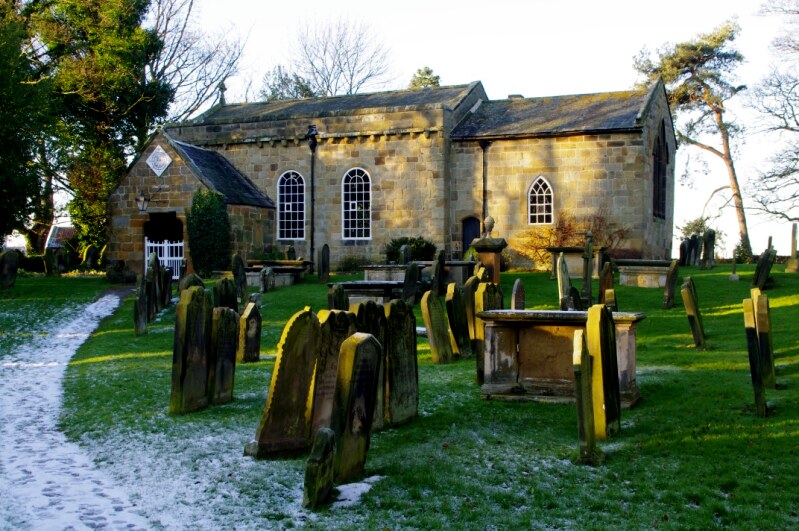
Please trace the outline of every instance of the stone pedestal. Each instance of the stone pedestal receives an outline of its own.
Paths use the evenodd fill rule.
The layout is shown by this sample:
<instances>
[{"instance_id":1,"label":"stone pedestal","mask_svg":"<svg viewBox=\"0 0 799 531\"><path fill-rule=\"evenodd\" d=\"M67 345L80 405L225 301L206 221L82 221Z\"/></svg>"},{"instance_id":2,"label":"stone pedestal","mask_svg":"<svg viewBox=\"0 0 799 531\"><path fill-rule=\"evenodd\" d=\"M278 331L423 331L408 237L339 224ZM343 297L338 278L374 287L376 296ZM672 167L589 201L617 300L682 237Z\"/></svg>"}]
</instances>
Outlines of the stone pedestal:
<instances>
[{"instance_id":1,"label":"stone pedestal","mask_svg":"<svg viewBox=\"0 0 799 531\"><path fill-rule=\"evenodd\" d=\"M501 253L508 245L505 239L501 238L484 237L474 240L471 245L478 254L478 259L483 266L488 270L490 281L496 284L500 282Z\"/></svg>"}]
</instances>

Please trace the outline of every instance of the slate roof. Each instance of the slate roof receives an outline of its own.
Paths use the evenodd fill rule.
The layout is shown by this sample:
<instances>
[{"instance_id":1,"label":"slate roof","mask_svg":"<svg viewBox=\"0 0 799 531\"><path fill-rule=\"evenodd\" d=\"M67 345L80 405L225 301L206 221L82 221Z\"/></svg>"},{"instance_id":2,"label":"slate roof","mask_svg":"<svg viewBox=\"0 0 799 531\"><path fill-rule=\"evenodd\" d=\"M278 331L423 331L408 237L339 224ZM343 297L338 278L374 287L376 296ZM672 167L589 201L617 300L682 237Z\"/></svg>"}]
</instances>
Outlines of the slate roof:
<instances>
[{"instance_id":1,"label":"slate roof","mask_svg":"<svg viewBox=\"0 0 799 531\"><path fill-rule=\"evenodd\" d=\"M653 89L646 90L531 98L526 98L486 101L462 120L450 134L453 139L521 137L544 136L641 129L640 117L648 102Z\"/></svg>"},{"instance_id":2,"label":"slate roof","mask_svg":"<svg viewBox=\"0 0 799 531\"><path fill-rule=\"evenodd\" d=\"M330 116L340 114L355 114L359 112L372 112L376 109L393 109L397 110L408 109L456 107L479 82L475 82L470 84L414 90L405 90L370 93L266 102L227 104L214 108L193 121L205 124L220 124L265 121L285 119Z\"/></svg>"},{"instance_id":3,"label":"slate roof","mask_svg":"<svg viewBox=\"0 0 799 531\"><path fill-rule=\"evenodd\" d=\"M257 188L253 182L235 168L227 159L217 152L175 140L165 135L172 146L192 168L199 179L211 189L221 194L226 204L254 206L264 208L275 208L274 202Z\"/></svg>"},{"instance_id":4,"label":"slate roof","mask_svg":"<svg viewBox=\"0 0 799 531\"><path fill-rule=\"evenodd\" d=\"M45 248L52 249L63 248L67 241L68 241L77 235L77 230L71 226L57 226L53 225L50 229L46 242Z\"/></svg>"}]
</instances>

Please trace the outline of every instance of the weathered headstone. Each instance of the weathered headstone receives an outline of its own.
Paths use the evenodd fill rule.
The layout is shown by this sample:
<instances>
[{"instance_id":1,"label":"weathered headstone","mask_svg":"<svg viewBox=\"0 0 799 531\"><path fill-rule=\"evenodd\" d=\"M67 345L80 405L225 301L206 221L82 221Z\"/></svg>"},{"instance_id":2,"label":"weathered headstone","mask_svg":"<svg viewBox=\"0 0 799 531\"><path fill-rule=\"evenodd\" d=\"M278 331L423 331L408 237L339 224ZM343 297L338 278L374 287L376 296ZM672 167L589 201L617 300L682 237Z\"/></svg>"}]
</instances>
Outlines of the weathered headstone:
<instances>
[{"instance_id":1,"label":"weathered headstone","mask_svg":"<svg viewBox=\"0 0 799 531\"><path fill-rule=\"evenodd\" d=\"M276 286L276 280L274 270L270 267L263 267L261 270L259 275L261 288L261 292L264 293L274 291Z\"/></svg>"},{"instance_id":2,"label":"weathered headstone","mask_svg":"<svg viewBox=\"0 0 799 531\"><path fill-rule=\"evenodd\" d=\"M438 296L434 290L429 290L423 296L421 302L421 307L430 347L432 360L434 364L450 363L454 357L450 341L447 320L445 316L444 309Z\"/></svg>"},{"instance_id":3,"label":"weathered headstone","mask_svg":"<svg viewBox=\"0 0 799 531\"><path fill-rule=\"evenodd\" d=\"M795 273L799 272L799 258L797 255L797 223L793 223L792 226L791 247L791 251L790 256L786 262L785 273Z\"/></svg>"},{"instance_id":4,"label":"weathered headstone","mask_svg":"<svg viewBox=\"0 0 799 531\"><path fill-rule=\"evenodd\" d=\"M411 252L410 248L407 244L403 244L399 250L399 263L403 265L408 265L411 261Z\"/></svg>"},{"instance_id":5,"label":"weathered headstone","mask_svg":"<svg viewBox=\"0 0 799 531\"><path fill-rule=\"evenodd\" d=\"M208 383L208 401L213 404L222 404L232 401L236 361L237 341L239 330L239 316L234 310L224 307L213 308L212 319L211 342L208 360L209 364Z\"/></svg>"},{"instance_id":6,"label":"weathered headstone","mask_svg":"<svg viewBox=\"0 0 799 531\"><path fill-rule=\"evenodd\" d=\"M161 308L161 272L160 263L156 254L152 253L149 257L146 267L145 276L148 310L148 321L154 318Z\"/></svg>"},{"instance_id":7,"label":"weathered headstone","mask_svg":"<svg viewBox=\"0 0 799 531\"><path fill-rule=\"evenodd\" d=\"M767 282L770 276L771 269L776 259L776 250L769 246L760 256L757 263L752 283L752 286L760 289L761 290L765 290Z\"/></svg>"},{"instance_id":8,"label":"weathered headstone","mask_svg":"<svg viewBox=\"0 0 799 531\"><path fill-rule=\"evenodd\" d=\"M197 286L205 289L205 285L202 279L198 275L194 274L188 274L183 276L182 276L179 282L179 293L181 293L185 290L193 286Z\"/></svg>"},{"instance_id":9,"label":"weathered headstone","mask_svg":"<svg viewBox=\"0 0 799 531\"><path fill-rule=\"evenodd\" d=\"M416 321L412 307L402 300L396 298L384 306L386 320L385 343L385 405L384 420L387 425L398 425L409 421L417 416L419 395L418 390L418 378L416 332Z\"/></svg>"},{"instance_id":10,"label":"weathered headstone","mask_svg":"<svg viewBox=\"0 0 799 531\"><path fill-rule=\"evenodd\" d=\"M594 396L592 389L592 358L587 349L583 330L577 330L574 334L573 367L575 379L575 391L578 422L579 453L577 462L581 464L598 465L602 460L596 444L596 434L594 420L594 406L593 402Z\"/></svg>"},{"instance_id":11,"label":"weathered headstone","mask_svg":"<svg viewBox=\"0 0 799 531\"><path fill-rule=\"evenodd\" d=\"M335 388L337 377L339 353L342 343L356 331L355 323L356 317L354 313L342 310L323 310L318 313L319 325L319 339L315 359L316 368L315 372L313 406L311 426L312 433L321 428L329 428L333 406Z\"/></svg>"},{"instance_id":12,"label":"weathered headstone","mask_svg":"<svg viewBox=\"0 0 799 531\"><path fill-rule=\"evenodd\" d=\"M171 303L172 295L172 280L173 270L167 267L161 269L160 288L160 306L163 308L167 307Z\"/></svg>"},{"instance_id":13,"label":"weathered headstone","mask_svg":"<svg viewBox=\"0 0 799 531\"><path fill-rule=\"evenodd\" d=\"M733 259L731 273L728 278L728 280L732 281L736 281L740 280L740 278L736 271L737 265L736 261L734 260Z\"/></svg>"},{"instance_id":14,"label":"weathered headstone","mask_svg":"<svg viewBox=\"0 0 799 531\"><path fill-rule=\"evenodd\" d=\"M477 337L476 327L475 294L480 282L479 277L473 276L465 280L463 287L463 299L467 317L467 321L471 343L471 349L473 354L477 352L482 340Z\"/></svg>"},{"instance_id":15,"label":"weathered headstone","mask_svg":"<svg viewBox=\"0 0 799 531\"><path fill-rule=\"evenodd\" d=\"M236 311L238 311L238 296L237 289L233 280L226 277L220 279L215 285L213 289L214 293L214 301L215 307L227 307Z\"/></svg>"},{"instance_id":16,"label":"weathered headstone","mask_svg":"<svg viewBox=\"0 0 799 531\"><path fill-rule=\"evenodd\" d=\"M461 358L470 357L473 355L471 345L471 340L469 334L469 328L463 289L454 283L449 283L445 297L445 304L449 325L451 345L453 352Z\"/></svg>"},{"instance_id":17,"label":"weathered headstone","mask_svg":"<svg viewBox=\"0 0 799 531\"><path fill-rule=\"evenodd\" d=\"M324 244L318 253L318 266L317 270L318 278L318 282L325 284L329 282L330 268L330 250L328 244Z\"/></svg>"},{"instance_id":18,"label":"weathered headstone","mask_svg":"<svg viewBox=\"0 0 799 531\"><path fill-rule=\"evenodd\" d=\"M386 319L384 307L371 300L369 300L351 305L350 310L355 316L355 328L357 332L365 333L373 335L384 348L383 356L380 361L378 369L378 390L376 399L375 414L373 421L373 430L380 430L384 428L384 423L385 401L384 402L386 354L385 350Z\"/></svg>"},{"instance_id":19,"label":"weathered headstone","mask_svg":"<svg viewBox=\"0 0 799 531\"><path fill-rule=\"evenodd\" d=\"M510 309L515 310L525 310L525 290L520 278L517 278L514 283L512 290L511 305Z\"/></svg>"},{"instance_id":20,"label":"weathered headstone","mask_svg":"<svg viewBox=\"0 0 799 531\"><path fill-rule=\"evenodd\" d=\"M754 394L756 414L761 417L767 417L767 405L765 395L765 389L763 360L761 355L759 338L756 323L756 318L754 306L752 299L743 299L744 324L747 340L748 356L750 368L750 373Z\"/></svg>"},{"instance_id":21,"label":"weathered headstone","mask_svg":"<svg viewBox=\"0 0 799 531\"><path fill-rule=\"evenodd\" d=\"M374 337L368 334L356 333L342 343L339 359L331 428L336 433L336 453L334 463L334 479L340 483L346 483L363 476L370 440L377 388L378 364L382 354L382 347Z\"/></svg>"},{"instance_id":22,"label":"weathered headstone","mask_svg":"<svg viewBox=\"0 0 799 531\"><path fill-rule=\"evenodd\" d=\"M237 362L247 363L260 361L260 348L262 325L262 318L257 304L253 302L249 302L246 306L239 319L237 352L235 357Z\"/></svg>"},{"instance_id":23,"label":"weathered headstone","mask_svg":"<svg viewBox=\"0 0 799 531\"><path fill-rule=\"evenodd\" d=\"M143 276L136 294L136 299L134 305L134 323L135 335L138 336L146 334L148 330L147 325L149 321L148 316L148 309L146 285L144 277Z\"/></svg>"},{"instance_id":24,"label":"weathered headstone","mask_svg":"<svg viewBox=\"0 0 799 531\"><path fill-rule=\"evenodd\" d=\"M412 262L407 265L405 272L402 294L402 299L412 306L415 302L416 294L420 277L418 265L416 262Z\"/></svg>"},{"instance_id":25,"label":"weathered headstone","mask_svg":"<svg viewBox=\"0 0 799 531\"><path fill-rule=\"evenodd\" d=\"M172 382L169 409L170 414L181 414L202 409L208 405L207 391L208 367L213 305L210 292L202 288L194 286L184 291L176 307L175 325L172 364Z\"/></svg>"},{"instance_id":26,"label":"weathered headstone","mask_svg":"<svg viewBox=\"0 0 799 531\"><path fill-rule=\"evenodd\" d=\"M236 295L238 300L242 305L247 299L247 281L245 264L241 256L237 253L232 256L232 269Z\"/></svg>"},{"instance_id":27,"label":"weathered headstone","mask_svg":"<svg viewBox=\"0 0 799 531\"><path fill-rule=\"evenodd\" d=\"M679 266L688 266L690 239L685 238L680 242L679 253Z\"/></svg>"},{"instance_id":28,"label":"weathered headstone","mask_svg":"<svg viewBox=\"0 0 799 531\"><path fill-rule=\"evenodd\" d=\"M446 279L446 261L444 249L438 252L436 263L437 263L437 267L435 284L437 287L439 295L445 295L447 286Z\"/></svg>"},{"instance_id":29,"label":"weathered headstone","mask_svg":"<svg viewBox=\"0 0 799 531\"><path fill-rule=\"evenodd\" d=\"M329 310L348 310L350 305L348 297L342 285L340 284L334 284L329 288L327 297Z\"/></svg>"},{"instance_id":30,"label":"weathered headstone","mask_svg":"<svg viewBox=\"0 0 799 531\"><path fill-rule=\"evenodd\" d=\"M669 309L673 308L676 289L679 277L679 260L672 260L670 264L666 279L664 290L664 295L662 307L664 309Z\"/></svg>"},{"instance_id":31,"label":"weathered headstone","mask_svg":"<svg viewBox=\"0 0 799 531\"><path fill-rule=\"evenodd\" d=\"M485 325L484 321L478 317L476 315L483 311L496 310L503 309L503 295L498 284L487 282L480 282L474 296L475 304L475 325L476 340L472 347L478 346L474 351L476 360L477 376L477 384L483 385L484 381Z\"/></svg>"},{"instance_id":32,"label":"weathered headstone","mask_svg":"<svg viewBox=\"0 0 799 531\"><path fill-rule=\"evenodd\" d=\"M604 295L604 306L611 312L615 312L619 311L618 306L615 289L606 289Z\"/></svg>"},{"instance_id":33,"label":"weathered headstone","mask_svg":"<svg viewBox=\"0 0 799 531\"><path fill-rule=\"evenodd\" d=\"M703 235L703 253L701 261L701 267L707 269L712 269L715 264L715 260L714 256L715 250L715 242L716 234L714 229L708 229Z\"/></svg>"},{"instance_id":34,"label":"weathered headstone","mask_svg":"<svg viewBox=\"0 0 799 531\"><path fill-rule=\"evenodd\" d=\"M296 251L293 245L289 245L285 253L285 258L288 260L297 260Z\"/></svg>"},{"instance_id":35,"label":"weathered headstone","mask_svg":"<svg viewBox=\"0 0 799 531\"><path fill-rule=\"evenodd\" d=\"M315 434L310 454L306 464L303 494L303 508L314 509L327 503L331 498L334 486L334 460L336 451L335 434L330 428L320 428Z\"/></svg>"},{"instance_id":36,"label":"weathered headstone","mask_svg":"<svg viewBox=\"0 0 799 531\"><path fill-rule=\"evenodd\" d=\"M599 303L607 305L604 297L607 290L615 289L614 282L614 272L612 264L610 261L606 261L603 265L599 277Z\"/></svg>"},{"instance_id":37,"label":"weathered headstone","mask_svg":"<svg viewBox=\"0 0 799 531\"><path fill-rule=\"evenodd\" d=\"M312 390L316 353L318 349L319 331L319 321L307 306L306 308L292 316L285 326L277 348L277 353L270 386L264 411L256 432L255 440L245 446L245 455L261 458L297 455L307 451L310 441L310 403L309 396Z\"/></svg>"},{"instance_id":38,"label":"weathered headstone","mask_svg":"<svg viewBox=\"0 0 799 531\"><path fill-rule=\"evenodd\" d=\"M557 275L559 304L560 310L575 310L575 301L574 301L571 293L572 287L567 264L563 253L559 253L557 260Z\"/></svg>"},{"instance_id":39,"label":"weathered headstone","mask_svg":"<svg viewBox=\"0 0 799 531\"><path fill-rule=\"evenodd\" d=\"M592 233L589 231L586 236L583 255L583 284L581 296L583 308L593 305L592 279L593 271L593 262L594 254Z\"/></svg>"},{"instance_id":40,"label":"weathered headstone","mask_svg":"<svg viewBox=\"0 0 799 531\"><path fill-rule=\"evenodd\" d=\"M696 347L704 350L705 342L705 337L703 324L699 307L698 297L694 283L691 277L686 277L681 289L681 294L694 341Z\"/></svg>"},{"instance_id":41,"label":"weathered headstone","mask_svg":"<svg viewBox=\"0 0 799 531\"><path fill-rule=\"evenodd\" d=\"M430 289L434 294L438 295L440 292L440 287L443 275L443 267L440 261L434 260L432 266L432 272L430 278Z\"/></svg>"},{"instance_id":42,"label":"weathered headstone","mask_svg":"<svg viewBox=\"0 0 799 531\"><path fill-rule=\"evenodd\" d=\"M694 233L689 238L688 243L688 247L687 264L685 265L692 266L696 266L700 254L699 243L699 236Z\"/></svg>"},{"instance_id":43,"label":"weathered headstone","mask_svg":"<svg viewBox=\"0 0 799 531\"><path fill-rule=\"evenodd\" d=\"M93 244L89 244L84 250L82 254L80 268L87 270L92 270L96 269L99 255L97 248Z\"/></svg>"},{"instance_id":44,"label":"weathered headstone","mask_svg":"<svg viewBox=\"0 0 799 531\"><path fill-rule=\"evenodd\" d=\"M616 434L620 429L621 402L620 395L616 346L615 329L612 317L605 306L597 304L589 307L586 328L586 343L592 359L592 383L594 418L594 423L597 439L604 440Z\"/></svg>"},{"instance_id":45,"label":"weathered headstone","mask_svg":"<svg viewBox=\"0 0 799 531\"><path fill-rule=\"evenodd\" d=\"M755 316L755 321L758 338L758 347L760 352L763 381L765 386L773 389L776 388L776 378L772 339L770 309L768 297L756 288L750 290Z\"/></svg>"},{"instance_id":46,"label":"weathered headstone","mask_svg":"<svg viewBox=\"0 0 799 531\"><path fill-rule=\"evenodd\" d=\"M490 277L488 269L484 265L480 264L474 267L473 276L477 277L480 282L486 282L490 281Z\"/></svg>"}]
</instances>

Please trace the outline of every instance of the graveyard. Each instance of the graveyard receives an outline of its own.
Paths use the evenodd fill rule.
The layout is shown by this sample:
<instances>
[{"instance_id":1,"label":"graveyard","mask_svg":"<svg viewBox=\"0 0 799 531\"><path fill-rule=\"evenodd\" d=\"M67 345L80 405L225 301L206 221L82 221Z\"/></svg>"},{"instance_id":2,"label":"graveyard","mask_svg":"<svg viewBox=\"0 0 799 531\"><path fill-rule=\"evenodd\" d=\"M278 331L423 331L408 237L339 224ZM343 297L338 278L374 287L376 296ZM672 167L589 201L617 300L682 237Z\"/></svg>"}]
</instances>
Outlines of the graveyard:
<instances>
[{"instance_id":1,"label":"graveyard","mask_svg":"<svg viewBox=\"0 0 799 531\"><path fill-rule=\"evenodd\" d=\"M755 402L742 300L751 298L756 265L737 265L734 281L730 264L717 264L711 269L680 267L680 285L690 276L703 327L704 340L699 348L679 295L674 306L665 307L663 289L615 284L618 312L644 312L636 336L638 402L631 409L621 409L619 432L595 443L602 458L593 464L582 464L576 404L486 399L477 381L475 356L436 358L426 337L417 337L418 415L409 421L373 431L362 475L337 486L342 494L362 492L351 504L335 500L316 509L303 508L303 486L310 449L300 455L260 460L244 455L243 448L253 440L262 417L284 327L305 306L317 314L328 309L328 286L309 274L303 282L260 294L261 340L259 361L236 363L232 400L210 404L194 412L169 414L176 307L174 302L157 312L138 336L134 319L136 299L132 292L79 350L67 367L60 428L131 493L131 498L155 527L174 528L192 521L200 528L432 529L587 528L793 528L799 526L799 496L794 485L799 466L799 349L795 326L799 317L799 276L777 263L762 288L768 298L776 385L760 389L761 402ZM0 293L5 308L13 302L24 320L76 300L89 300L109 287L103 279L90 278L19 277L13 290ZM506 272L499 278L507 309L515 283L524 286L526 310L559 310L559 285L548 273ZM26 332L11 312L0 312L0 346L11 344ZM333 275L330 282L360 281L362 275ZM413 307L417 326L425 326L419 299ZM218 282L206 279L206 288L213 290ZM597 294L599 279L591 285Z\"/></svg>"}]
</instances>

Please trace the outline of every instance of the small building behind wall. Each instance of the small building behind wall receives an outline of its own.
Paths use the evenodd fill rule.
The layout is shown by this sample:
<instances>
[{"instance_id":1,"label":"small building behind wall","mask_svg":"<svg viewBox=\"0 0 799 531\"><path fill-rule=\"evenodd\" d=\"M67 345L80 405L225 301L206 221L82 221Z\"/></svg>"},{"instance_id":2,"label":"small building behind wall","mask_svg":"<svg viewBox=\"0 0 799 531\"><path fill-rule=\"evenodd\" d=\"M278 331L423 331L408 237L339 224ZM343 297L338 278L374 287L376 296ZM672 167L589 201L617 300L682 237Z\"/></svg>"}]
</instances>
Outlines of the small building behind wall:
<instances>
[{"instance_id":1,"label":"small building behind wall","mask_svg":"<svg viewBox=\"0 0 799 531\"><path fill-rule=\"evenodd\" d=\"M231 226L233 252L248 256L262 251L273 242L275 210L274 202L260 190L219 153L175 140L165 133L159 131L150 140L111 195L108 204L112 221L106 253L108 260L123 260L126 268L141 275L148 252L158 252L161 262L173 267L184 259L192 271L186 224L186 211L190 208L194 193L200 189L208 189L221 194L226 204Z\"/></svg>"}]
</instances>

